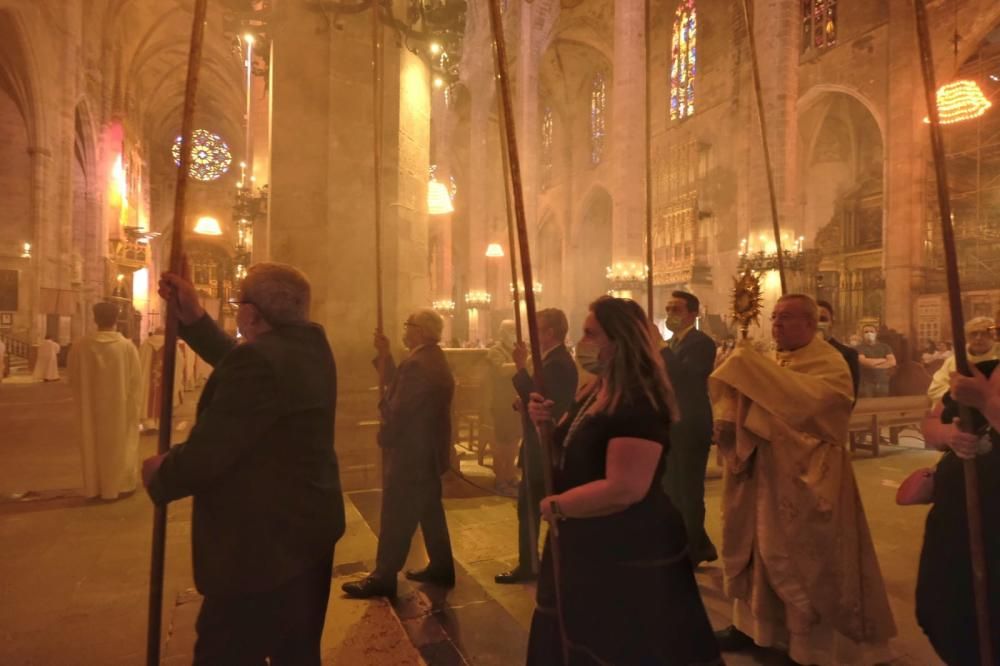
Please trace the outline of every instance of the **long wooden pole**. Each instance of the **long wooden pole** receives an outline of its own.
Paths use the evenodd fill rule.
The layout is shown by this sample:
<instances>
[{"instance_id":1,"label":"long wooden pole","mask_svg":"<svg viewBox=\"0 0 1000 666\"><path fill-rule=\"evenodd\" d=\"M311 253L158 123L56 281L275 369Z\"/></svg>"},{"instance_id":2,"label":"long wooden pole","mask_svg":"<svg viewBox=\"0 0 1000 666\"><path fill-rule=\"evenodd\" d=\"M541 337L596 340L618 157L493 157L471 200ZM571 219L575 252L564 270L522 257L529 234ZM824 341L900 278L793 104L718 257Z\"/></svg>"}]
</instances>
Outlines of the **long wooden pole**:
<instances>
[{"instance_id":1,"label":"long wooden pole","mask_svg":"<svg viewBox=\"0 0 1000 666\"><path fill-rule=\"evenodd\" d=\"M195 101L199 75L207 5L207 0L196 0L192 24L181 132L183 140L176 182L172 236L169 258L169 271L182 274L184 261L183 248L185 229L185 215L186 195L193 143ZM156 504L154 508L147 635L147 666L158 666L160 658L167 504ZM174 385L178 331L177 312L169 300L166 304L165 339L161 391L161 404L157 451L162 455L169 450L171 443Z\"/></svg>"},{"instance_id":2,"label":"long wooden pole","mask_svg":"<svg viewBox=\"0 0 1000 666\"><path fill-rule=\"evenodd\" d=\"M916 20L916 29L928 112L930 137L935 169L937 192L956 366L958 371L967 376L971 375L966 349L961 292L953 227L946 159L936 96L937 89L930 34L924 0L913 0ZM988 573L986 566L978 475L975 460L964 460L963 465L972 575L981 666L994 666L988 599ZM972 429L972 409L962 405L959 418L964 429Z\"/></svg>"},{"instance_id":3,"label":"long wooden pole","mask_svg":"<svg viewBox=\"0 0 1000 666\"><path fill-rule=\"evenodd\" d=\"M541 352L537 327L535 298L533 289L527 285L534 285L530 254L523 189L515 128L513 124L513 105L507 68L507 56L499 0L489 0L490 20L496 51L497 78L503 110L503 120L506 125L506 148L508 153L511 182L518 236L523 280L526 286L524 294L533 366L533 379L537 393L545 394ZM562 605L560 553L557 524L552 523L549 532L549 549L553 570L557 620L560 636L564 664L568 664L570 643L566 630ZM543 453L543 477L546 495L553 494L553 471L552 466L551 425L545 425L539 429L539 438Z\"/></svg>"},{"instance_id":4,"label":"long wooden pole","mask_svg":"<svg viewBox=\"0 0 1000 666\"><path fill-rule=\"evenodd\" d=\"M372 67L373 77L372 96L373 118L373 176L375 259L375 277L377 333L384 336L382 249L382 226L383 214L382 191L384 100L384 31L381 21L380 12L381 4L380 0L375 0L372 4L371 26L372 34ZM376 363L378 375L379 394L380 400L385 392L385 359L380 355Z\"/></svg>"},{"instance_id":5,"label":"long wooden pole","mask_svg":"<svg viewBox=\"0 0 1000 666\"><path fill-rule=\"evenodd\" d=\"M503 173L504 197L508 236L508 243L513 295L513 304L516 338L517 344L523 344L523 334L521 322L520 291L518 283L515 222L510 189L510 167L507 149L507 124L503 104L497 95L499 120L498 124L501 144L500 149ZM532 457L525 452L522 456L523 480L526 503L531 510L540 498L535 498L529 480L534 477L531 472ZM531 544L531 572L537 574L539 570L538 543L537 534L539 526L530 517L532 512L528 511L528 537ZM494 47L495 66L498 72L496 47ZM533 285L525 284L525 290L533 289ZM528 409L525 404L521 409Z\"/></svg>"},{"instance_id":6,"label":"long wooden pole","mask_svg":"<svg viewBox=\"0 0 1000 666\"><path fill-rule=\"evenodd\" d=\"M651 125L652 110L651 93L651 46L652 42L651 31L652 24L651 9L651 0L645 0L644 13L645 71L645 211L646 233L646 263L647 313L650 321L654 321L654 285L653 262L653 199Z\"/></svg>"},{"instance_id":7,"label":"long wooden pole","mask_svg":"<svg viewBox=\"0 0 1000 666\"><path fill-rule=\"evenodd\" d=\"M759 64L753 22L753 15L750 4L753 0L741 0L748 36L748 41L751 59L752 80L764 162L769 194L769 199L776 252L777 265L780 281L781 291L783 295L787 293L787 285L784 267L784 260L775 185L764 110L764 104L760 77Z\"/></svg>"}]
</instances>

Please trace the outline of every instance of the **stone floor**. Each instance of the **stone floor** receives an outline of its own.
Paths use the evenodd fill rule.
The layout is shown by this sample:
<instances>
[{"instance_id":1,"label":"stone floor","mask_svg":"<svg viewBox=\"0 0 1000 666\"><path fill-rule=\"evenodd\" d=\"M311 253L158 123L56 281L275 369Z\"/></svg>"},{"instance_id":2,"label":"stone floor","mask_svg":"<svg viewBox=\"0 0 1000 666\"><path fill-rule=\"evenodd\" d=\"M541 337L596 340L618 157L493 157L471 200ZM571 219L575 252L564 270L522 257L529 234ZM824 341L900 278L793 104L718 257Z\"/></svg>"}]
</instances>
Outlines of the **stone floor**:
<instances>
[{"instance_id":1,"label":"stone floor","mask_svg":"<svg viewBox=\"0 0 1000 666\"><path fill-rule=\"evenodd\" d=\"M0 664L139 664L144 657L151 504L142 492L113 503L87 502L79 497L79 457L66 384L0 385L0 585ZM402 582L397 602L348 600L340 594L339 584L371 568L375 549L380 491L348 492L348 532L337 546L334 584L323 643L324 663L358 665L425 664L522 664L533 605L532 586L496 586L492 577L516 561L516 518L513 500L484 492L489 483L466 461L470 481L453 475L446 482L448 520L459 568L457 588L447 591ZM858 457L855 468L899 630L896 664L939 664L915 623L912 596L925 509L897 507L893 501L896 486L911 470L934 463L935 453L889 446L880 458ZM193 625L200 601L192 586L189 555L190 504L185 500L170 506L164 605L164 664L189 664L194 640ZM721 592L721 569L713 565L699 570L699 580L713 623L720 628L728 623L728 605ZM778 652L726 655L728 664L787 664ZM718 480L708 481L709 534L719 541ZM411 550L409 566L422 566L425 557L418 535ZM192 399L178 410L178 420L191 419ZM145 436L142 443L144 454L155 449L155 437Z\"/></svg>"}]
</instances>

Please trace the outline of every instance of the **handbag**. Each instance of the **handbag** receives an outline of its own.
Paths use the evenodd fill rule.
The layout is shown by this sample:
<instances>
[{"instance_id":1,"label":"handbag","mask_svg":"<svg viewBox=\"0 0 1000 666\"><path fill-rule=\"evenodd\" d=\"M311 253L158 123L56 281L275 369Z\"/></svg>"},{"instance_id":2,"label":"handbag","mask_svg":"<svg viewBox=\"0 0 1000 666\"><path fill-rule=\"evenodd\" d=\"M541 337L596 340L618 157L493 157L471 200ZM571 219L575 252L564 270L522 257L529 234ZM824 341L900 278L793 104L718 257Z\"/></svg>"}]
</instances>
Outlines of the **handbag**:
<instances>
[{"instance_id":1,"label":"handbag","mask_svg":"<svg viewBox=\"0 0 1000 666\"><path fill-rule=\"evenodd\" d=\"M935 468L923 468L914 471L905 479L897 490L896 499L897 504L903 506L925 504L930 504L933 500Z\"/></svg>"}]
</instances>

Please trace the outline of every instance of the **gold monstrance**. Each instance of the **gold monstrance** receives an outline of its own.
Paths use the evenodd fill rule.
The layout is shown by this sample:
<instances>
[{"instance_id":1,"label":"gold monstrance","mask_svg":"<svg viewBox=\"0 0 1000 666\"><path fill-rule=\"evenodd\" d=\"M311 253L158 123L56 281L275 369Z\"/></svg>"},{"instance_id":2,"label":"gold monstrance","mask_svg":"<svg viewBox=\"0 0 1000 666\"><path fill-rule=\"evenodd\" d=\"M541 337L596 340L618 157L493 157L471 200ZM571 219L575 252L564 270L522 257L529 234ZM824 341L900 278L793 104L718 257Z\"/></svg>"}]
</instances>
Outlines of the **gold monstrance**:
<instances>
[{"instance_id":1,"label":"gold monstrance","mask_svg":"<svg viewBox=\"0 0 1000 666\"><path fill-rule=\"evenodd\" d=\"M748 335L748 330L751 323L759 324L759 317L762 307L762 298L761 287L759 277L748 267L741 275L733 279L734 283L732 295L733 300L732 313L735 321L739 322L741 335L741 339L746 339Z\"/></svg>"}]
</instances>

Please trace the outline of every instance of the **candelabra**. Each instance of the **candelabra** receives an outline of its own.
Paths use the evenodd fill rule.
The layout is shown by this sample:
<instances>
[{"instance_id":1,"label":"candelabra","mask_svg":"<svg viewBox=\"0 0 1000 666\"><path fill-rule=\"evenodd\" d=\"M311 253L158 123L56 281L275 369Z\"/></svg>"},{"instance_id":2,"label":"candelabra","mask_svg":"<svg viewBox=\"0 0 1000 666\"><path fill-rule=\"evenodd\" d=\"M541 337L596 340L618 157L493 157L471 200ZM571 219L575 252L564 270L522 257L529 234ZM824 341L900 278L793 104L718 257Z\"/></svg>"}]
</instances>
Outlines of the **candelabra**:
<instances>
[{"instance_id":1,"label":"candelabra","mask_svg":"<svg viewBox=\"0 0 1000 666\"><path fill-rule=\"evenodd\" d=\"M773 241L768 241L767 236L761 234L758 248L753 248L749 238L744 238L740 244L738 269L742 272L748 269L756 273L763 273L778 269L778 257L776 245ZM785 270L801 270L803 264L804 246L804 237L800 236L790 241L787 234L782 234L782 257Z\"/></svg>"},{"instance_id":2,"label":"candelabra","mask_svg":"<svg viewBox=\"0 0 1000 666\"><path fill-rule=\"evenodd\" d=\"M645 287L648 275L648 268L644 263L632 261L633 262L617 262L606 268L606 276L610 283L609 295L617 297L630 298L633 290L640 290Z\"/></svg>"},{"instance_id":3,"label":"candelabra","mask_svg":"<svg viewBox=\"0 0 1000 666\"><path fill-rule=\"evenodd\" d=\"M442 316L448 316L453 315L456 308L456 305L454 301L449 299L441 299L432 301L432 309Z\"/></svg>"},{"instance_id":4,"label":"candelabra","mask_svg":"<svg viewBox=\"0 0 1000 666\"><path fill-rule=\"evenodd\" d=\"M465 294L465 302L467 306L472 309L485 309L490 306L492 299L491 295L485 291L473 290L475 291L470 291Z\"/></svg>"}]
</instances>

